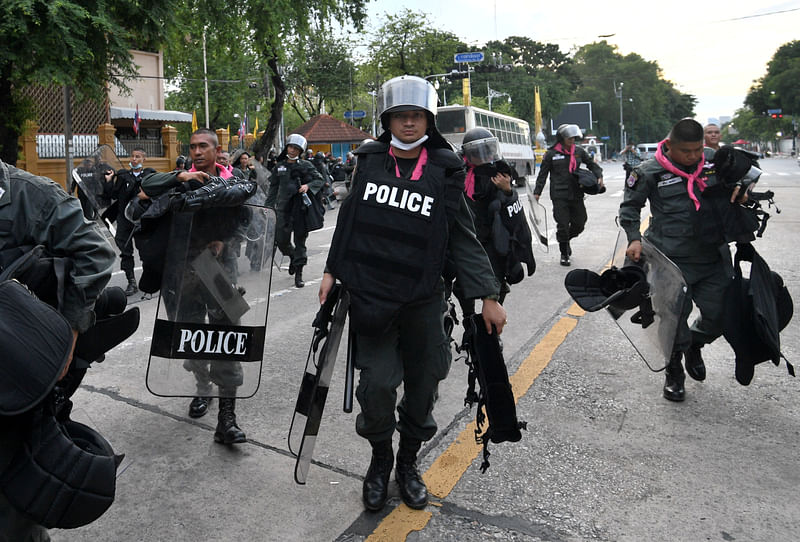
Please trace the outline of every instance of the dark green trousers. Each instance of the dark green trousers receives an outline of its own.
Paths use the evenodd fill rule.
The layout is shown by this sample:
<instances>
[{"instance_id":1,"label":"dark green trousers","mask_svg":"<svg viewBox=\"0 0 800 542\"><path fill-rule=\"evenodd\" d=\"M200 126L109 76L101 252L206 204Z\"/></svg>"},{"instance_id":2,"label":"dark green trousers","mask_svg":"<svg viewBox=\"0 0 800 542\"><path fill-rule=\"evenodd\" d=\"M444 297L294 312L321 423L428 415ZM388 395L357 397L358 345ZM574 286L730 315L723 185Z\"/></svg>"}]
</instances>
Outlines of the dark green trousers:
<instances>
[{"instance_id":1,"label":"dark green trousers","mask_svg":"<svg viewBox=\"0 0 800 542\"><path fill-rule=\"evenodd\" d=\"M440 293L431 299L402 308L394 322L383 335L376 337L356 336L356 354L355 365L360 371L359 382L356 391L356 397L361 407L361 411L356 420L356 430L359 435L373 442L390 439L396 429L403 435L426 442L436 434L437 428L432 412L437 395L438 383L447 376L451 361L451 353L449 343L443 327L444 299ZM397 388L403 384L403 398L397 404Z\"/></svg>"},{"instance_id":2,"label":"dark green trousers","mask_svg":"<svg viewBox=\"0 0 800 542\"><path fill-rule=\"evenodd\" d=\"M704 345L712 342L722 334L723 328L723 316L725 292L732 279L729 273L730 264L722 258L715 263L676 263L680 269L688 288L687 295L679 322L674 350L684 351L692 344ZM693 308L693 301L701 313L689 327L688 320Z\"/></svg>"}]
</instances>

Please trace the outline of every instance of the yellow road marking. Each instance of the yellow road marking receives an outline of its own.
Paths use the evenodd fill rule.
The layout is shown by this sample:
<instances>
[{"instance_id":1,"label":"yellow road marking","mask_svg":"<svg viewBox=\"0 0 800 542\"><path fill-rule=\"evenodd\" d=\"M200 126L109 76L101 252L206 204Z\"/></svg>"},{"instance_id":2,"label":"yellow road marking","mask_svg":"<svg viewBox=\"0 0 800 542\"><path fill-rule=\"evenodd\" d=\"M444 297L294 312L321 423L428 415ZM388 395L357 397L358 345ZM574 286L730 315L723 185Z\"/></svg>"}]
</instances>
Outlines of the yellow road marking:
<instances>
[{"instance_id":1,"label":"yellow road marking","mask_svg":"<svg viewBox=\"0 0 800 542\"><path fill-rule=\"evenodd\" d=\"M478 455L483 447L475 442L476 423L473 419L422 476L431 495L443 499L449 494ZM552 358L555 351L563 342L567 336L577 326L577 319L565 317L559 320L536 346L522 363L514 375L509 378L516 402L524 395ZM404 541L411 532L423 530L432 517L432 513L427 511L416 511L402 504L385 517L368 538L366 542ZM574 304L567 313L573 316L583 316L583 311Z\"/></svg>"}]
</instances>

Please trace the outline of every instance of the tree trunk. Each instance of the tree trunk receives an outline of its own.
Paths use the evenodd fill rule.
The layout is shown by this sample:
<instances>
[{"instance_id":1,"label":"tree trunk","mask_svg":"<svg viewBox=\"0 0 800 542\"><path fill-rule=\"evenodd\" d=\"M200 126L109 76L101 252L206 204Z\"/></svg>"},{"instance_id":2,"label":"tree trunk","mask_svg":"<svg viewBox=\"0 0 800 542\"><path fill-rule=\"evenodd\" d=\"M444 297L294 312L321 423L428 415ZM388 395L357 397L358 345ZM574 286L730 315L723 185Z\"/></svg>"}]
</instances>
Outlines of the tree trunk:
<instances>
[{"instance_id":1,"label":"tree trunk","mask_svg":"<svg viewBox=\"0 0 800 542\"><path fill-rule=\"evenodd\" d=\"M14 103L14 90L12 86L10 75L10 65L6 65L0 75L0 158L4 162L10 165L16 165L18 154L18 140L20 135L20 128L21 124L18 118L18 112L19 104Z\"/></svg>"},{"instance_id":2,"label":"tree trunk","mask_svg":"<svg viewBox=\"0 0 800 542\"><path fill-rule=\"evenodd\" d=\"M270 76L275 92L275 97L270 107L270 116L262 137L256 141L255 148L255 155L265 157L274 144L281 125L285 100L286 89L278 68L277 56L272 56L267 62L271 72ZM282 149L276 149L277 153Z\"/></svg>"}]
</instances>

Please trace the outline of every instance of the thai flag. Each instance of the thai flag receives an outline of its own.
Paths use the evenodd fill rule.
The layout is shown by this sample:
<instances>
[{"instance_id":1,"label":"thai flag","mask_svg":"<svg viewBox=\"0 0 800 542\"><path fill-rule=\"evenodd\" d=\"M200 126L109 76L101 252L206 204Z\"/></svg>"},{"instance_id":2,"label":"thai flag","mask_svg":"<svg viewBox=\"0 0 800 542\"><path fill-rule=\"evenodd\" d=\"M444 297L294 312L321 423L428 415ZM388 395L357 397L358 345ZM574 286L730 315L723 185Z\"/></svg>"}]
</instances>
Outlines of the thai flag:
<instances>
[{"instance_id":1,"label":"thai flag","mask_svg":"<svg viewBox=\"0 0 800 542\"><path fill-rule=\"evenodd\" d=\"M138 136L139 132L140 118L138 106L138 104L137 104L133 123L133 127L134 133Z\"/></svg>"}]
</instances>

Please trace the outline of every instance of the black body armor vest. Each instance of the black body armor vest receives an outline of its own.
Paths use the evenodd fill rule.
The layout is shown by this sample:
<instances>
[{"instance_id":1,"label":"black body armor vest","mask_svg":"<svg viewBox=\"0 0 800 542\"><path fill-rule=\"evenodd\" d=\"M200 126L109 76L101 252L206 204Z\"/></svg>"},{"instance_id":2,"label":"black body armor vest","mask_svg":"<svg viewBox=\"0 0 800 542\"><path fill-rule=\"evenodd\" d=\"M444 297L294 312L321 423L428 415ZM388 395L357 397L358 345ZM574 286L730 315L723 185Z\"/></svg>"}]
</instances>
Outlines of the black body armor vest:
<instances>
[{"instance_id":1,"label":"black body armor vest","mask_svg":"<svg viewBox=\"0 0 800 542\"><path fill-rule=\"evenodd\" d=\"M386 329L401 306L426 299L434 294L443 270L448 239L448 207L457 209L463 183L449 182L445 167L438 164L437 154L442 151L432 150L420 180L414 181L396 177L385 170L385 152L374 152L360 155L354 190L342 206L338 220L339 224L333 238L328 265L331 272L345 285L351 296L350 318L355 330L366 335L378 335Z\"/></svg>"}]
</instances>

